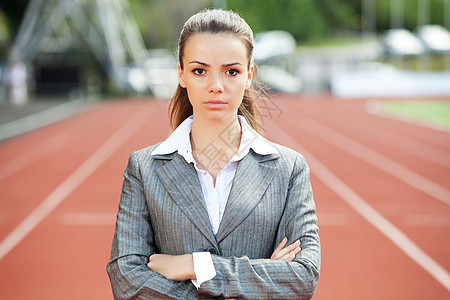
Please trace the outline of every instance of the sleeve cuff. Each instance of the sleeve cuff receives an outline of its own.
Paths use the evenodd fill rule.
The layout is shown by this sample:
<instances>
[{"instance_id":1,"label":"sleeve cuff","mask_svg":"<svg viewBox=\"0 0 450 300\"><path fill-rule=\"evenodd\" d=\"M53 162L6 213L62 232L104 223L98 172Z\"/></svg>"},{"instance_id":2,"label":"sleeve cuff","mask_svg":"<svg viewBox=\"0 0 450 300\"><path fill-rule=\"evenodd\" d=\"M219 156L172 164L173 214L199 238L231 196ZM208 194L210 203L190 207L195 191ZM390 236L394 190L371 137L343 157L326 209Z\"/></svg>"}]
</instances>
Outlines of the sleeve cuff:
<instances>
[{"instance_id":1,"label":"sleeve cuff","mask_svg":"<svg viewBox=\"0 0 450 300\"><path fill-rule=\"evenodd\" d=\"M216 270L215 270L211 255L209 252L194 252L193 257L194 271L196 276L196 280L190 280L198 290L202 283L211 279L216 275Z\"/></svg>"}]
</instances>

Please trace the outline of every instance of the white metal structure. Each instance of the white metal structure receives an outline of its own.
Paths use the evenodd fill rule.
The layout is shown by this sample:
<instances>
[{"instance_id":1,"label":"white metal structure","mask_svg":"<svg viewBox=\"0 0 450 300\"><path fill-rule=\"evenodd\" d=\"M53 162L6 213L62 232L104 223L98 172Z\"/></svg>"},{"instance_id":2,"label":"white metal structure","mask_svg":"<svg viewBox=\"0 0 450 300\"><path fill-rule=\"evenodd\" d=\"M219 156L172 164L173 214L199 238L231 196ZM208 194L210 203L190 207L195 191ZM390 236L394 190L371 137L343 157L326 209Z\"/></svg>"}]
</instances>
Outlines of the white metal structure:
<instances>
[{"instance_id":1,"label":"white metal structure","mask_svg":"<svg viewBox=\"0 0 450 300\"><path fill-rule=\"evenodd\" d=\"M144 43L131 12L127 0L31 0L26 11L13 47L11 52L10 61L17 60L27 63L32 62L40 52L64 52L75 46L82 44L87 45L103 67L108 75L115 81L120 89L124 84L123 75L129 66L139 66L143 64L145 57L145 48Z\"/></svg>"}]
</instances>

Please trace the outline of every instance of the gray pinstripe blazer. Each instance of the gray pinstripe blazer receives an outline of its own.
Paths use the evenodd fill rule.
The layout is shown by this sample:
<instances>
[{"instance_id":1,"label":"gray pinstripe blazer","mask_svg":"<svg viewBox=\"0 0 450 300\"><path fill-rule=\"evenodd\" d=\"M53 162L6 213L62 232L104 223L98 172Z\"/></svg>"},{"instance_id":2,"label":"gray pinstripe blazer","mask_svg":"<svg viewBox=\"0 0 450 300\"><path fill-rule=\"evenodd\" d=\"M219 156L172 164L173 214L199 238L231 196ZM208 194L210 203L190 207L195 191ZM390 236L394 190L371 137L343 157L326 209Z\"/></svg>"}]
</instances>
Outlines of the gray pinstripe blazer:
<instances>
[{"instance_id":1,"label":"gray pinstripe blazer","mask_svg":"<svg viewBox=\"0 0 450 300\"><path fill-rule=\"evenodd\" d=\"M280 154L260 155L251 150L239 163L217 236L213 235L199 180L193 165L189 164L176 152L168 155L151 156L151 152L157 145L146 148L131 154L125 173L110 260L107 267L115 299L218 299L234 297L241 299L308 299L313 296L318 282L320 267L320 246L315 208L309 177L309 169L302 155L286 147L270 143ZM182 282L169 280L147 267L148 257L155 252L176 255L190 253L199 251L211 251L217 275L212 279L202 284L198 291L190 281ZM302 250L292 262L269 259L275 248L285 236L292 242L300 238Z\"/></svg>"}]
</instances>

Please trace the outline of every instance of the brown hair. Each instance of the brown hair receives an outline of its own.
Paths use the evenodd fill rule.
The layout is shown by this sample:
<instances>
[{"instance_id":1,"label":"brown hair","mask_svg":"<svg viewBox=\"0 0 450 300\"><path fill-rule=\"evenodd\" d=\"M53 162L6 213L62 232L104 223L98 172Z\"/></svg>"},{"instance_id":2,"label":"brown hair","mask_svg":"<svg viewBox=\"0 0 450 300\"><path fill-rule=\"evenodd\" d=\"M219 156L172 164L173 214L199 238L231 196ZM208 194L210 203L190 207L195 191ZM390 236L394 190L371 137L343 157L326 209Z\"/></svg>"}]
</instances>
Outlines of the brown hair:
<instances>
[{"instance_id":1,"label":"brown hair","mask_svg":"<svg viewBox=\"0 0 450 300\"><path fill-rule=\"evenodd\" d=\"M248 55L248 69L253 61L253 33L251 29L244 19L237 14L231 11L226 11L218 9L212 10L204 10L194 15L187 20L182 29L178 43L178 62L183 70L183 62L184 50L186 43L190 37L197 33L203 33L220 34L227 33L235 36L241 39L246 46ZM256 68L255 66L254 85L245 90L241 105L238 109L238 114L242 115L246 119L250 126L258 132L262 134L262 127L257 106L255 102L256 98L259 94L255 89L255 87L265 94L261 84L257 81L256 74ZM169 118L172 129L174 129L188 117L193 114L193 109L188 97L187 90L179 85L169 104Z\"/></svg>"}]
</instances>

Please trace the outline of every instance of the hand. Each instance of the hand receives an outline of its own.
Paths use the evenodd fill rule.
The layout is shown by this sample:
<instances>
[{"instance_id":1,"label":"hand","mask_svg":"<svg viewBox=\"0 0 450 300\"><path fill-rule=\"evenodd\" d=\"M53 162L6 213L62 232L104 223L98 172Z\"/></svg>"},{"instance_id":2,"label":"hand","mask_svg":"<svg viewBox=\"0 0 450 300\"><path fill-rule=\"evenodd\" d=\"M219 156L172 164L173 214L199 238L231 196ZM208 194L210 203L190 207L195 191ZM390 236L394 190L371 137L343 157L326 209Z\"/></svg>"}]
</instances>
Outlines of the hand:
<instances>
[{"instance_id":1,"label":"hand","mask_svg":"<svg viewBox=\"0 0 450 300\"><path fill-rule=\"evenodd\" d=\"M286 247L285 247L288 241L286 237L285 237L276 248L271 256L271 259L284 259L288 261L293 261L298 253L300 253L301 250L300 245L300 241L298 240Z\"/></svg>"},{"instance_id":2,"label":"hand","mask_svg":"<svg viewBox=\"0 0 450 300\"><path fill-rule=\"evenodd\" d=\"M149 257L149 262L147 265L150 269L162 275L168 279L180 281L184 281L192 279L196 279L193 262L193 258L192 254L178 255L158 254L154 254Z\"/></svg>"}]
</instances>

